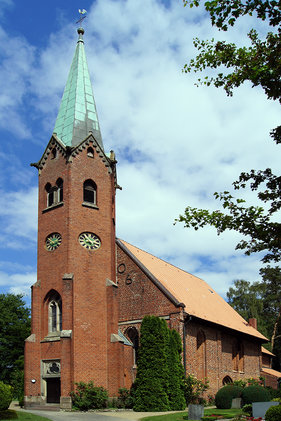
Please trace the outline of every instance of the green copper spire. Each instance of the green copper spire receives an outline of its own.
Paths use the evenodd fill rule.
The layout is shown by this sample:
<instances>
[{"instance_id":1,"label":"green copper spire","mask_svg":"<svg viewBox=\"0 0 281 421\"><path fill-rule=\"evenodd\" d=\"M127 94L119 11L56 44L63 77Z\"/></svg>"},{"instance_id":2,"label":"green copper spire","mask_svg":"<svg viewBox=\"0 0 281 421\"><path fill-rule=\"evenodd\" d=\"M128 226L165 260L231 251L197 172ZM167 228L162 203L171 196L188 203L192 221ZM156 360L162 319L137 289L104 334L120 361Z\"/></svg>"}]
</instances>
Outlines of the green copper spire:
<instances>
[{"instance_id":1,"label":"green copper spire","mask_svg":"<svg viewBox=\"0 0 281 421\"><path fill-rule=\"evenodd\" d=\"M91 131L102 149L103 147L102 140L95 103L89 73L87 62L85 54L83 37L84 31L83 27L78 29L79 38L64 92L54 130L60 140L67 146L75 146L87 137Z\"/></svg>"}]
</instances>

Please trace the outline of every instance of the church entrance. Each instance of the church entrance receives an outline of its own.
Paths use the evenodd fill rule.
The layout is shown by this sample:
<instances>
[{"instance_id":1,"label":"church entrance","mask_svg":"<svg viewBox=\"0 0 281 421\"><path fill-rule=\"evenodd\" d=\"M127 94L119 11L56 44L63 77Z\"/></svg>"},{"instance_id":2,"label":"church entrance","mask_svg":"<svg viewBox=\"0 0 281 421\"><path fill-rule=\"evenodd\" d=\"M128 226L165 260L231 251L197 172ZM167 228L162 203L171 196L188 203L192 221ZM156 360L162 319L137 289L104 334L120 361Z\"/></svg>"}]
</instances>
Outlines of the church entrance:
<instances>
[{"instance_id":1,"label":"church entrance","mask_svg":"<svg viewBox=\"0 0 281 421\"><path fill-rule=\"evenodd\" d=\"M47 403L60 403L61 385L60 378L48 378L47 380L46 378L47 388Z\"/></svg>"}]
</instances>

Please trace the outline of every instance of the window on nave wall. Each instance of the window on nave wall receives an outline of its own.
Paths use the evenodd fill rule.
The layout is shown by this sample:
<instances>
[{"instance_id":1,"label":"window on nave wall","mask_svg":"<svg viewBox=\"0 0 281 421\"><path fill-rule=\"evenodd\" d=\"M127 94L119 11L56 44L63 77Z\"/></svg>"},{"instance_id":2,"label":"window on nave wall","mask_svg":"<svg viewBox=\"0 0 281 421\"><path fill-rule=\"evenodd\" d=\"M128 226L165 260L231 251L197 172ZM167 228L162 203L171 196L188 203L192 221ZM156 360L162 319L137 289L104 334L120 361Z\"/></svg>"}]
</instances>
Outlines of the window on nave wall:
<instances>
[{"instance_id":1,"label":"window on nave wall","mask_svg":"<svg viewBox=\"0 0 281 421\"><path fill-rule=\"evenodd\" d=\"M201 330L199 330L197 334L196 341L196 346L197 366L197 376L200 380L204 380L207 376L206 361L206 338L205 333Z\"/></svg>"},{"instance_id":2,"label":"window on nave wall","mask_svg":"<svg viewBox=\"0 0 281 421\"><path fill-rule=\"evenodd\" d=\"M244 370L244 350L243 345L241 341L235 338L232 343L232 358L233 370L236 371L243 372Z\"/></svg>"},{"instance_id":3,"label":"window on nave wall","mask_svg":"<svg viewBox=\"0 0 281 421\"><path fill-rule=\"evenodd\" d=\"M130 340L133 345L133 364L136 365L137 365L138 356L139 342L139 334L136 328L134 327L130 327L126 330L126 334L127 336Z\"/></svg>"}]
</instances>

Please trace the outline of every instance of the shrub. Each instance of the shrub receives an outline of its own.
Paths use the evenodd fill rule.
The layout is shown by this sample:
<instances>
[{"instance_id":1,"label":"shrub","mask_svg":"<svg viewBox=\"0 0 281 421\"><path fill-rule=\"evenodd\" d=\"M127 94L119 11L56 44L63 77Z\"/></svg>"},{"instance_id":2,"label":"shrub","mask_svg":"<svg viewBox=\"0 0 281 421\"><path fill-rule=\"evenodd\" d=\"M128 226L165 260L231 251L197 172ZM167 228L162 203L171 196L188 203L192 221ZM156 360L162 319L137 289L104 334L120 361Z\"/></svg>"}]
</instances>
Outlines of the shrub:
<instances>
[{"instance_id":1,"label":"shrub","mask_svg":"<svg viewBox=\"0 0 281 421\"><path fill-rule=\"evenodd\" d=\"M242 412L250 416L252 416L252 404L247 404L242 407Z\"/></svg>"},{"instance_id":2,"label":"shrub","mask_svg":"<svg viewBox=\"0 0 281 421\"><path fill-rule=\"evenodd\" d=\"M187 406L189 404L204 404L204 400L202 396L203 392L204 392L208 389L209 385L209 383L207 379L204 381L198 379L194 376L192 374L188 374L184 380L184 393Z\"/></svg>"},{"instance_id":3,"label":"shrub","mask_svg":"<svg viewBox=\"0 0 281 421\"><path fill-rule=\"evenodd\" d=\"M0 383L0 410L6 410L8 409L13 397L13 390L11 386L4 384L1 380Z\"/></svg>"},{"instance_id":4,"label":"shrub","mask_svg":"<svg viewBox=\"0 0 281 421\"><path fill-rule=\"evenodd\" d=\"M108 394L106 390L102 387L94 386L93 380L88 383L80 382L76 383L76 390L70 393L72 400L74 409L83 410L81 411L86 411L90 409L97 409L106 407L108 398Z\"/></svg>"},{"instance_id":5,"label":"shrub","mask_svg":"<svg viewBox=\"0 0 281 421\"><path fill-rule=\"evenodd\" d=\"M231 409L232 399L241 397L241 396L243 389L242 387L230 384L223 387L216 393L215 398L215 403L217 408L220 409Z\"/></svg>"},{"instance_id":6,"label":"shrub","mask_svg":"<svg viewBox=\"0 0 281 421\"><path fill-rule=\"evenodd\" d=\"M244 389L243 388L242 396L243 404L250 404L254 402L263 402L270 401L270 394L268 390L261 386L256 386L252 385L254 386L249 386Z\"/></svg>"},{"instance_id":7,"label":"shrub","mask_svg":"<svg viewBox=\"0 0 281 421\"><path fill-rule=\"evenodd\" d=\"M268 421L280 421L281 419L281 405L277 405L279 406L273 406L268 409L265 415L265 420Z\"/></svg>"},{"instance_id":8,"label":"shrub","mask_svg":"<svg viewBox=\"0 0 281 421\"><path fill-rule=\"evenodd\" d=\"M266 389L269 391L271 399L272 401L275 398L281 398L281 393L280 393L281 391L276 389L274 389L271 387L267 386Z\"/></svg>"},{"instance_id":9,"label":"shrub","mask_svg":"<svg viewBox=\"0 0 281 421\"><path fill-rule=\"evenodd\" d=\"M131 391L126 388L119 388L119 392L118 390L119 395L117 399L116 404L117 408L124 408L131 409L133 406L133 399L130 393L130 392Z\"/></svg>"},{"instance_id":10,"label":"shrub","mask_svg":"<svg viewBox=\"0 0 281 421\"><path fill-rule=\"evenodd\" d=\"M212 406L215 405L215 397L216 396L212 395L209 394L207 398L207 404L208 406Z\"/></svg>"}]
</instances>

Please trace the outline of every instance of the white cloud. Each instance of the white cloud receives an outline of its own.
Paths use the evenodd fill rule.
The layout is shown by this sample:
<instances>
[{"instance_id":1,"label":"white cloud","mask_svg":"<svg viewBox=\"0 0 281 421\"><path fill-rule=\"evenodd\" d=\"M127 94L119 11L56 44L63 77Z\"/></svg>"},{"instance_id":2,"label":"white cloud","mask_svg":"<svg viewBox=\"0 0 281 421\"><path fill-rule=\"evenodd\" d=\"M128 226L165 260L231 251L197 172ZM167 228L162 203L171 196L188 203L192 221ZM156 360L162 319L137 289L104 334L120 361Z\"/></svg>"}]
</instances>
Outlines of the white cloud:
<instances>
[{"instance_id":1,"label":"white cloud","mask_svg":"<svg viewBox=\"0 0 281 421\"><path fill-rule=\"evenodd\" d=\"M0 287L10 285L9 289L8 290L9 293L18 294L22 294L27 297L30 297L30 289L31 285L35 283L37 279L37 275L36 272L28 272L8 274L5 272L0 271Z\"/></svg>"},{"instance_id":2,"label":"white cloud","mask_svg":"<svg viewBox=\"0 0 281 421\"><path fill-rule=\"evenodd\" d=\"M280 116L278 104L267 101L262 91L247 84L235 91L233 98L227 98L224 92L213 88L195 88L196 75L181 73L182 66L196 53L192 43L193 37L229 39L242 44L246 41L246 34L251 25L251 19L243 19L237 27L226 33L217 34L206 16L202 17L199 9L190 10L182 8L182 1L171 2L171 8L166 8L155 0L148 0L145 4L140 0L130 1L98 0L89 11L85 35L85 46L106 150L113 149L117 152L118 166L118 180L124 191L117 193L117 234L122 238L157 255L166 258L187 270L202 277L221 293L225 293L233 279L240 278L255 280L260 263L257 257L246 258L233 250L240 237L233 232L220 237L211 229L195 232L173 225L174 218L184 211L185 206L218 208L212 197L213 192L228 189L242 170L271 167L277 172L280 165L279 149L269 137L269 131L278 124ZM33 117L44 116L36 137L42 144L42 152L53 130L57 111L73 55L77 37L71 25L64 25L62 30L50 35L49 43L45 49L37 50L22 38L9 39L9 45L0 47L5 60L0 69L0 80L10 81L12 92L3 84L0 99L0 109L10 116L13 126L9 128L22 137L29 136L32 130L19 113L27 94L32 97ZM4 239L14 233L13 248L20 247L22 238L34 238L36 227L37 190L32 188L18 193L4 192L0 213L5 222L0 236ZM2 118L0 125L8 124Z\"/></svg>"},{"instance_id":3,"label":"white cloud","mask_svg":"<svg viewBox=\"0 0 281 421\"><path fill-rule=\"evenodd\" d=\"M31 246L35 247L37 239L36 230L37 232L37 188L30 188L25 191L11 192L1 192L0 212L0 216L2 220L2 225L0 237L1 239L0 244L2 249L3 248L23 249Z\"/></svg>"}]
</instances>

